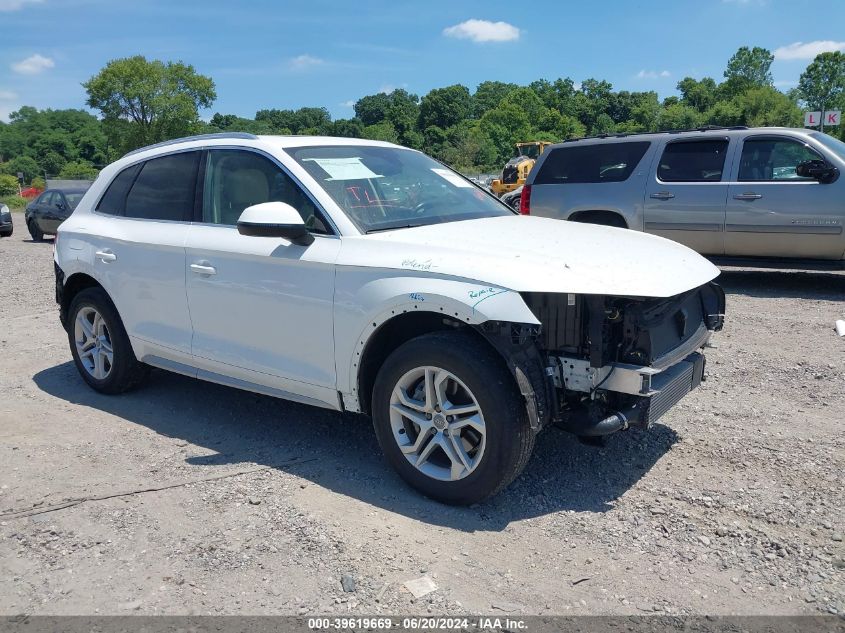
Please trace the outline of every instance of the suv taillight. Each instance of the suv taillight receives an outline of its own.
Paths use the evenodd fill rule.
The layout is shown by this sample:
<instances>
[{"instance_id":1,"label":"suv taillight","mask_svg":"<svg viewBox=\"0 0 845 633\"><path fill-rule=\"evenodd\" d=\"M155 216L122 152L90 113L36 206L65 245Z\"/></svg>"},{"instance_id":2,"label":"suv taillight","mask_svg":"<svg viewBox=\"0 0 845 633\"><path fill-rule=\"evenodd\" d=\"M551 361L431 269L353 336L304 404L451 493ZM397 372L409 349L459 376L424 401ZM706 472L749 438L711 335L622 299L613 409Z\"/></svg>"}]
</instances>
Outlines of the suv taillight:
<instances>
[{"instance_id":1,"label":"suv taillight","mask_svg":"<svg viewBox=\"0 0 845 633\"><path fill-rule=\"evenodd\" d=\"M524 185L521 192L519 208L519 213L523 215L530 215L530 209L531 185Z\"/></svg>"}]
</instances>

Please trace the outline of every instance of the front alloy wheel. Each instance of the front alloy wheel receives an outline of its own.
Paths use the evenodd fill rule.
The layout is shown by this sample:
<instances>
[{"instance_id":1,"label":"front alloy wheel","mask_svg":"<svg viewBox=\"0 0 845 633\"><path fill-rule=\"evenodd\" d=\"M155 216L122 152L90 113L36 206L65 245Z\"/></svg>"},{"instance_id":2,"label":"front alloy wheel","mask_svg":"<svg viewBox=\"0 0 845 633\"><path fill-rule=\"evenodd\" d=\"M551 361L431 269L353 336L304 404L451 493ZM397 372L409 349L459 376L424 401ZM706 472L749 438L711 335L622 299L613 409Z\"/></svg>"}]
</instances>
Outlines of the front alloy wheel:
<instances>
[{"instance_id":1,"label":"front alloy wheel","mask_svg":"<svg viewBox=\"0 0 845 633\"><path fill-rule=\"evenodd\" d=\"M509 484L524 469L534 444L534 434L528 422L524 400L502 357L489 345L468 332L438 331L419 336L401 345L388 356L376 376L372 394L373 423L379 444L389 463L407 483L429 497L451 504L473 504L492 496Z\"/></svg>"},{"instance_id":2,"label":"front alloy wheel","mask_svg":"<svg viewBox=\"0 0 845 633\"><path fill-rule=\"evenodd\" d=\"M443 481L454 481L462 479L474 471L483 458L486 440L486 428L483 413L474 395L455 375L441 368L427 366L411 370L400 378L394 389L390 404L390 420L394 439L409 463L428 477Z\"/></svg>"}]
</instances>

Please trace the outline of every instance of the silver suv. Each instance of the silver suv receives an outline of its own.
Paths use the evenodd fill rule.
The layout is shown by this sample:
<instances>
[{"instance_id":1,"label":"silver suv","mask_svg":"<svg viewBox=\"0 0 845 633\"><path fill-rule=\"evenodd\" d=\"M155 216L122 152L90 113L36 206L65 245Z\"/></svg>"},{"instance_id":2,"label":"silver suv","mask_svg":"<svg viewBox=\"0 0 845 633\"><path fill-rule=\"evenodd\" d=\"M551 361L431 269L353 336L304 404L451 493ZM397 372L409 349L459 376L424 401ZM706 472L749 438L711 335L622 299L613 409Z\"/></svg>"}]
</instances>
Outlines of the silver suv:
<instances>
[{"instance_id":1,"label":"silver suv","mask_svg":"<svg viewBox=\"0 0 845 633\"><path fill-rule=\"evenodd\" d=\"M845 168L845 143L826 134L804 129L734 127L582 139L555 144L545 151L528 177L521 203L521 212L532 215L625 227L666 237L714 258L745 258L805 260L833 260L840 266L845 260L845 179L839 176Z\"/></svg>"}]
</instances>

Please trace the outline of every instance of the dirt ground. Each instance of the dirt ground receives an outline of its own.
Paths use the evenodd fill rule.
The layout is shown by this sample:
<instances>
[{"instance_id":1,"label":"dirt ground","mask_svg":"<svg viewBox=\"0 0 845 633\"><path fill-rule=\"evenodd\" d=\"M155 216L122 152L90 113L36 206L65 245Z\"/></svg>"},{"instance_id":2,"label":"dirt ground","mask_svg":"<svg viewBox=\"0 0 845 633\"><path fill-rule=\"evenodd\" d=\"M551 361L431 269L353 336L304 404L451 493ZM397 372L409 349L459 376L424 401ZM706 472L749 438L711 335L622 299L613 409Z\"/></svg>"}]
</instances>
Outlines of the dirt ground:
<instances>
[{"instance_id":1,"label":"dirt ground","mask_svg":"<svg viewBox=\"0 0 845 633\"><path fill-rule=\"evenodd\" d=\"M361 614L394 613L631 614L648 612L711 614L796 614L845 612L845 563L843 495L845 488L845 340L833 332L834 320L845 317L845 273L730 271L720 277L728 293L728 321L708 353L708 380L648 432L631 431L612 436L603 448L587 447L557 429L543 433L526 472L499 497L472 508L451 508L426 500L406 487L381 459L368 419L293 404L156 371L145 388L119 397L100 396L85 386L74 368L53 299L52 244L30 242L16 213L16 234L0 245L0 614ZM415 599L403 583L428 576L438 589Z\"/></svg>"}]
</instances>

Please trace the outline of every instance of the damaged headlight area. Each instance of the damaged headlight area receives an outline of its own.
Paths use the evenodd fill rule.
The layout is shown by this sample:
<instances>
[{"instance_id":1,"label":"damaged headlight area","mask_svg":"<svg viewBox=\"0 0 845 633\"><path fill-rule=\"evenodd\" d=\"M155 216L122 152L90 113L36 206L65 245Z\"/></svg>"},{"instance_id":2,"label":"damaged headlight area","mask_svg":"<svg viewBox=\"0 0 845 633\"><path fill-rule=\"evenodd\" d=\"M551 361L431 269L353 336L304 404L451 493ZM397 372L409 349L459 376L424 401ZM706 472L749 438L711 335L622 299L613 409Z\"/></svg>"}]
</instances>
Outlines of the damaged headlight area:
<instances>
[{"instance_id":1,"label":"damaged headlight area","mask_svg":"<svg viewBox=\"0 0 845 633\"><path fill-rule=\"evenodd\" d=\"M720 330L724 324L725 296L720 286L712 282L681 294L666 298L655 298L539 293L523 293L523 299L542 325L533 340L544 365L543 386L535 384L535 393L545 388L547 419L580 436L598 436L635 426L649 427L704 379L705 359L702 351L712 332Z\"/></svg>"}]
</instances>

